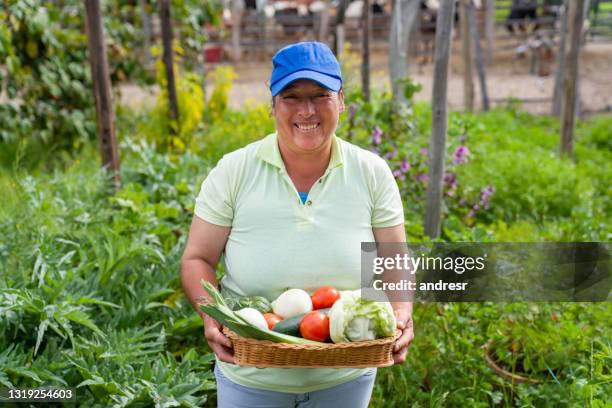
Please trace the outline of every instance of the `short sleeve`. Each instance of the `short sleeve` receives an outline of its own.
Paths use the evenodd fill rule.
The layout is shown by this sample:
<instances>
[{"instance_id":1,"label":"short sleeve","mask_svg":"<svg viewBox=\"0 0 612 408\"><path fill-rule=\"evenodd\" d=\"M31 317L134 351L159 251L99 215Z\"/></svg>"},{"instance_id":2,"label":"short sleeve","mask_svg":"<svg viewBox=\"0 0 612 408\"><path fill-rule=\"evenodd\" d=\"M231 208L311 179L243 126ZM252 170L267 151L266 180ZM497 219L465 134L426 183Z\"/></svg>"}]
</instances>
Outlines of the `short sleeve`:
<instances>
[{"instance_id":1,"label":"short sleeve","mask_svg":"<svg viewBox=\"0 0 612 408\"><path fill-rule=\"evenodd\" d=\"M389 227L404 224L404 217L403 206L398 186L392 173L386 162L380 160L374 167L374 171L375 179L374 183L373 200L374 205L371 222L373 227Z\"/></svg>"},{"instance_id":2,"label":"short sleeve","mask_svg":"<svg viewBox=\"0 0 612 408\"><path fill-rule=\"evenodd\" d=\"M234 217L234 205L231 192L232 188L231 166L226 159L221 159L216 166L209 173L202 184L200 192L197 197L194 211L195 215L207 222L217 225L227 227L232 226L232 222Z\"/></svg>"}]
</instances>

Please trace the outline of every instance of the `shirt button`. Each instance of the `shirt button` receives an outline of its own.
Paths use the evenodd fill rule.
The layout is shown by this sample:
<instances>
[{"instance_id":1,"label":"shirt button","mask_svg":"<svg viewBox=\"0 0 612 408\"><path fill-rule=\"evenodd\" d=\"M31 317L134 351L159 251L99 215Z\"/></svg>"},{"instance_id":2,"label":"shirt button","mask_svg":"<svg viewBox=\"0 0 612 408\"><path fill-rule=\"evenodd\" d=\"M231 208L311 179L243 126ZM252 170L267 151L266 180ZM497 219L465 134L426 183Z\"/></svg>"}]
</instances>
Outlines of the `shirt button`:
<instances>
[{"instance_id":1,"label":"shirt button","mask_svg":"<svg viewBox=\"0 0 612 408\"><path fill-rule=\"evenodd\" d=\"M312 201L310 200L309 200L305 203L309 206L313 205L312 204Z\"/></svg>"}]
</instances>

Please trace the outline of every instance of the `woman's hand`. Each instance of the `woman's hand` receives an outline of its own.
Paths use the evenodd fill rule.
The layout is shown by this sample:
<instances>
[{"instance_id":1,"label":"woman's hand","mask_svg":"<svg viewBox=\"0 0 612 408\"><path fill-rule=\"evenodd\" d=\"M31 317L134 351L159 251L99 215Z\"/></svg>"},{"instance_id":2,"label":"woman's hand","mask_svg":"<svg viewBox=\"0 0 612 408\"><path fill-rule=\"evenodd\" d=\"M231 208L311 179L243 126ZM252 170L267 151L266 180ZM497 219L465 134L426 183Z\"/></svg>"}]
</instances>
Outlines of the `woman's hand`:
<instances>
[{"instance_id":1,"label":"woman's hand","mask_svg":"<svg viewBox=\"0 0 612 408\"><path fill-rule=\"evenodd\" d=\"M396 365L405 362L409 345L411 344L414 338L412 314L407 310L399 309L395 311L397 323L397 328L402 331L402 333L393 346L393 358Z\"/></svg>"},{"instance_id":2,"label":"woman's hand","mask_svg":"<svg viewBox=\"0 0 612 408\"><path fill-rule=\"evenodd\" d=\"M221 361L234 364L234 355L233 346L229 338L221 332L222 327L220 323L208 316L204 316L204 334L209 346Z\"/></svg>"}]
</instances>

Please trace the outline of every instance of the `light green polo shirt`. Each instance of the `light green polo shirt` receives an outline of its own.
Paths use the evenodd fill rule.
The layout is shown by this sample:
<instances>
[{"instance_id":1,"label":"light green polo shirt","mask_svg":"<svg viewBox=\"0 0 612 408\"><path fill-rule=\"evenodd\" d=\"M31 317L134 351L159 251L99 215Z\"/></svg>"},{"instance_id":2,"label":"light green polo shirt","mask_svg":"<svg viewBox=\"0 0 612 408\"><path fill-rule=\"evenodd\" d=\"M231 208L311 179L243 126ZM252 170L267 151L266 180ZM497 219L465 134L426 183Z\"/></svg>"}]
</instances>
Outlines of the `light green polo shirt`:
<instances>
[{"instance_id":1,"label":"light green polo shirt","mask_svg":"<svg viewBox=\"0 0 612 408\"><path fill-rule=\"evenodd\" d=\"M276 133L224 156L203 182L200 194L196 200L195 215L212 224L232 227L224 253L226 273L221 283L224 288L242 296L262 295L272 301L287 288L301 288L311 293L321 285L331 285L340 290L353 290L361 287L361 242L374 242L372 227L396 226L404 223L403 209L398 187L387 163L375 154L333 136L331 159L326 172L312 187L304 204L301 200L299 194L287 173L279 150ZM304 393L326 388L352 380L363 374L368 369L295 369L242 367L217 361L223 374L234 382L245 386L282 392Z\"/></svg>"}]
</instances>

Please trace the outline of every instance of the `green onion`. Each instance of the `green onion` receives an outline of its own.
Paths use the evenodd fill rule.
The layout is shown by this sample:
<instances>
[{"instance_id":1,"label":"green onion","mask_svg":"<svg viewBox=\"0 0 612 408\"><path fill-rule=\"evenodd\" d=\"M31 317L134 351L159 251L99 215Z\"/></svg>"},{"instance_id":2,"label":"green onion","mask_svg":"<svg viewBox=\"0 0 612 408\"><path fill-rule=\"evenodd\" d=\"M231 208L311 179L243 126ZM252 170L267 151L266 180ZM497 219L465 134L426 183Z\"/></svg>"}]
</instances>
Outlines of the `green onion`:
<instances>
[{"instance_id":1,"label":"green onion","mask_svg":"<svg viewBox=\"0 0 612 408\"><path fill-rule=\"evenodd\" d=\"M261 340L269 340L278 343L303 344L309 344L316 345L322 343L284 334L259 328L250 324L230 309L217 289L209 282L202 280L201 283L203 287L213 299L208 304L200 304L201 310L224 326L243 337Z\"/></svg>"}]
</instances>

